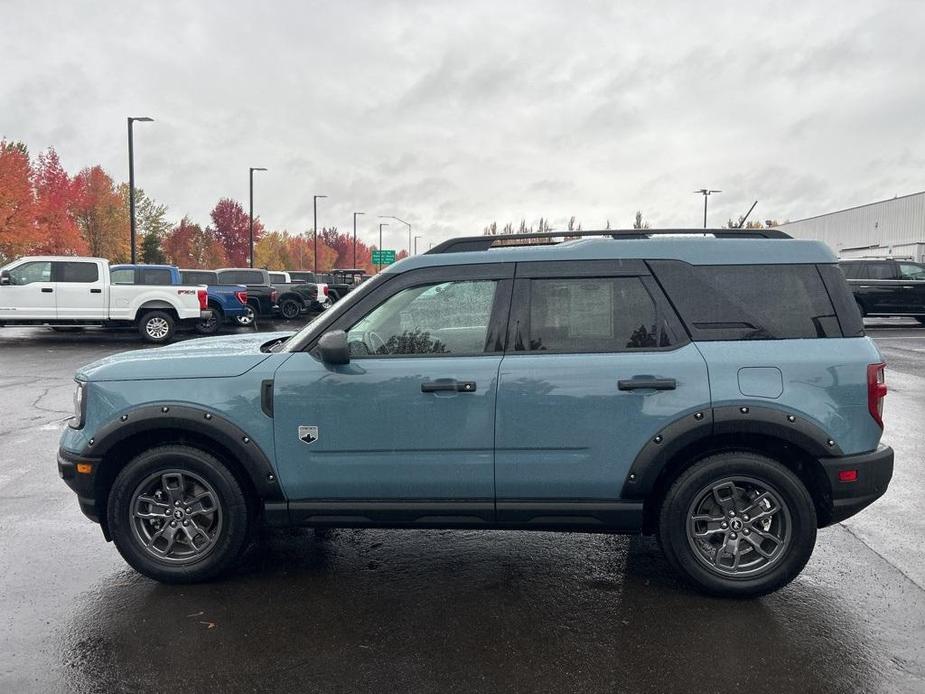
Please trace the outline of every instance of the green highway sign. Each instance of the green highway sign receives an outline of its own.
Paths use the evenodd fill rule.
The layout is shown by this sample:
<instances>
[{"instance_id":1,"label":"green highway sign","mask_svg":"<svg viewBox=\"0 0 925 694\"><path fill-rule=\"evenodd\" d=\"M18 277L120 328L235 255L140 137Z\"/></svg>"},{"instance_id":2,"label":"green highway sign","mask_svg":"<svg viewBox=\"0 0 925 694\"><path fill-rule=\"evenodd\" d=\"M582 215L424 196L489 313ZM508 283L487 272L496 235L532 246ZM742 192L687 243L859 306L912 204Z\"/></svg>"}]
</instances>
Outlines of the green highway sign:
<instances>
[{"instance_id":1,"label":"green highway sign","mask_svg":"<svg viewBox=\"0 0 925 694\"><path fill-rule=\"evenodd\" d=\"M371 259L373 264L380 265L385 265L394 263L396 258L396 254L395 250L384 249L382 250L373 250Z\"/></svg>"}]
</instances>

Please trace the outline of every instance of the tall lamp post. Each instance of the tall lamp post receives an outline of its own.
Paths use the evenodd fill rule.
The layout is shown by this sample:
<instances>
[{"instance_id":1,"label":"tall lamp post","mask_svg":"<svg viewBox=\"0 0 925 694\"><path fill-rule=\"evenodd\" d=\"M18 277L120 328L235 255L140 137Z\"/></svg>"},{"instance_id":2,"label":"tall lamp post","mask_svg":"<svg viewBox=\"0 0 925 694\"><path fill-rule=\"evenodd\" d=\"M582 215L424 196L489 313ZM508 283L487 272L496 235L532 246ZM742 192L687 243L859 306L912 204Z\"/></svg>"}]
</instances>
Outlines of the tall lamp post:
<instances>
[{"instance_id":1,"label":"tall lamp post","mask_svg":"<svg viewBox=\"0 0 925 694\"><path fill-rule=\"evenodd\" d=\"M131 260L132 265L136 263L136 234L135 201L134 165L133 148L133 124L135 121L144 122L153 122L153 118L147 117L127 117L128 141L129 171L130 228Z\"/></svg>"},{"instance_id":2,"label":"tall lamp post","mask_svg":"<svg viewBox=\"0 0 925 694\"><path fill-rule=\"evenodd\" d=\"M417 250L417 243L418 239L420 239L425 238L421 235L415 235L414 238L414 255L417 255L418 251Z\"/></svg>"},{"instance_id":3,"label":"tall lamp post","mask_svg":"<svg viewBox=\"0 0 925 694\"><path fill-rule=\"evenodd\" d=\"M711 194L716 193L721 193L721 190L714 190L704 188L692 192L695 194L699 194L703 195L704 201L704 205L703 228L706 229L707 227L707 208L708 198Z\"/></svg>"},{"instance_id":4,"label":"tall lamp post","mask_svg":"<svg viewBox=\"0 0 925 694\"><path fill-rule=\"evenodd\" d=\"M357 268L357 216L366 214L363 212L353 212L353 268Z\"/></svg>"},{"instance_id":5,"label":"tall lamp post","mask_svg":"<svg viewBox=\"0 0 925 694\"><path fill-rule=\"evenodd\" d=\"M317 281L318 265L318 243L317 220L317 200L321 198L327 198L327 195L313 195L313 218L314 252L314 265L313 272L315 273Z\"/></svg>"},{"instance_id":6,"label":"tall lamp post","mask_svg":"<svg viewBox=\"0 0 925 694\"><path fill-rule=\"evenodd\" d=\"M382 242L383 235L382 231L384 226L389 226L389 223L379 223L379 246L378 248L380 261L377 265L377 273L381 271Z\"/></svg>"},{"instance_id":7,"label":"tall lamp post","mask_svg":"<svg viewBox=\"0 0 925 694\"><path fill-rule=\"evenodd\" d=\"M267 171L267 169L262 167L249 167L249 250L250 268L254 268L254 240L253 185L253 175L255 171Z\"/></svg>"},{"instance_id":8,"label":"tall lamp post","mask_svg":"<svg viewBox=\"0 0 925 694\"><path fill-rule=\"evenodd\" d=\"M408 240L408 252L410 256L412 249L412 225L409 223L397 217L393 216L381 216L378 218L382 218L391 219L400 222L408 227Z\"/></svg>"}]
</instances>

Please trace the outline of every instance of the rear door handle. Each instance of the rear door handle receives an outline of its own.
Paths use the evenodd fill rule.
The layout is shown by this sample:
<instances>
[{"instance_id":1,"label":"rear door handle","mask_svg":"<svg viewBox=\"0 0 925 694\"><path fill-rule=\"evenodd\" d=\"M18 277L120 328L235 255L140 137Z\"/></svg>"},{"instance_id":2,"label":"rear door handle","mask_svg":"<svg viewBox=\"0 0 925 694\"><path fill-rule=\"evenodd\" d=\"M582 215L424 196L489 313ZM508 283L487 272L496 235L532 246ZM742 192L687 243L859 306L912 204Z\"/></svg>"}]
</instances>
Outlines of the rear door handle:
<instances>
[{"instance_id":1,"label":"rear door handle","mask_svg":"<svg viewBox=\"0 0 925 694\"><path fill-rule=\"evenodd\" d=\"M618 381L618 390L625 391L640 389L665 390L672 390L676 389L677 385L676 379L670 378L636 377L629 379L622 379Z\"/></svg>"},{"instance_id":2,"label":"rear door handle","mask_svg":"<svg viewBox=\"0 0 925 694\"><path fill-rule=\"evenodd\" d=\"M451 379L437 379L439 380L425 382L421 384L421 390L424 393L441 392L474 392L478 389L475 381L458 381Z\"/></svg>"},{"instance_id":3,"label":"rear door handle","mask_svg":"<svg viewBox=\"0 0 925 694\"><path fill-rule=\"evenodd\" d=\"M90 291L91 294L101 294L102 292L103 291L99 288L91 288Z\"/></svg>"},{"instance_id":4,"label":"rear door handle","mask_svg":"<svg viewBox=\"0 0 925 694\"><path fill-rule=\"evenodd\" d=\"M53 288L42 288L41 291L43 293L53 293Z\"/></svg>"}]
</instances>

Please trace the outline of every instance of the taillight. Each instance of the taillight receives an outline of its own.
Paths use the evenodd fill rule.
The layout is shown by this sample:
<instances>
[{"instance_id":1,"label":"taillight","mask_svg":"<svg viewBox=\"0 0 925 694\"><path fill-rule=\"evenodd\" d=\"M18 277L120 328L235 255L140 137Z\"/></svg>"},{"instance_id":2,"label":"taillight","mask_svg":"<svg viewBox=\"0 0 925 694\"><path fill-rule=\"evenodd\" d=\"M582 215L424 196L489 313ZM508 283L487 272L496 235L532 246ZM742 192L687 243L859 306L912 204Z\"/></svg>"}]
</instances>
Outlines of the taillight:
<instances>
[{"instance_id":1,"label":"taillight","mask_svg":"<svg viewBox=\"0 0 925 694\"><path fill-rule=\"evenodd\" d=\"M203 289L198 289L197 292L200 310L206 310L208 307L208 301L207 290Z\"/></svg>"},{"instance_id":2,"label":"taillight","mask_svg":"<svg viewBox=\"0 0 925 694\"><path fill-rule=\"evenodd\" d=\"M326 284L322 284L324 285L321 285L321 290L322 294L326 297L328 296L328 287Z\"/></svg>"},{"instance_id":3,"label":"taillight","mask_svg":"<svg viewBox=\"0 0 925 694\"><path fill-rule=\"evenodd\" d=\"M883 410L883 400L887 392L887 387L885 381L885 363L869 364L867 370L868 402L869 410L871 415L881 429L883 428L882 412Z\"/></svg>"},{"instance_id":4,"label":"taillight","mask_svg":"<svg viewBox=\"0 0 925 694\"><path fill-rule=\"evenodd\" d=\"M247 291L236 291L234 294L238 301L243 305L247 304Z\"/></svg>"},{"instance_id":5,"label":"taillight","mask_svg":"<svg viewBox=\"0 0 925 694\"><path fill-rule=\"evenodd\" d=\"M279 294L278 291L274 290L271 293L271 303L276 304L278 301Z\"/></svg>"}]
</instances>

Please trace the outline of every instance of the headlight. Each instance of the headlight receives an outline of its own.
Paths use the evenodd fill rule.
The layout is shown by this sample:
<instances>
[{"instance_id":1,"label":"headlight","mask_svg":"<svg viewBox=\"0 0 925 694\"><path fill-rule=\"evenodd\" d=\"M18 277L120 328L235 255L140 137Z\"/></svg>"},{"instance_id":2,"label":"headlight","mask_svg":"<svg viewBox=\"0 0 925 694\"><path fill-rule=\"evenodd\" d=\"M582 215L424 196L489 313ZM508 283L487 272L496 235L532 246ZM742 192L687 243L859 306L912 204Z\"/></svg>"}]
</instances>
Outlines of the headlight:
<instances>
[{"instance_id":1,"label":"headlight","mask_svg":"<svg viewBox=\"0 0 925 694\"><path fill-rule=\"evenodd\" d=\"M86 382L77 381L73 398L74 414L68 423L70 427L76 429L82 428L84 424L85 402L85 394Z\"/></svg>"}]
</instances>

